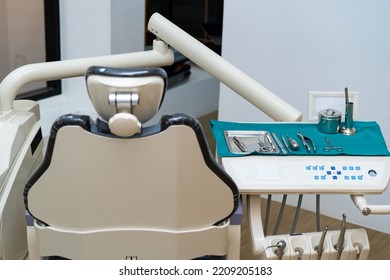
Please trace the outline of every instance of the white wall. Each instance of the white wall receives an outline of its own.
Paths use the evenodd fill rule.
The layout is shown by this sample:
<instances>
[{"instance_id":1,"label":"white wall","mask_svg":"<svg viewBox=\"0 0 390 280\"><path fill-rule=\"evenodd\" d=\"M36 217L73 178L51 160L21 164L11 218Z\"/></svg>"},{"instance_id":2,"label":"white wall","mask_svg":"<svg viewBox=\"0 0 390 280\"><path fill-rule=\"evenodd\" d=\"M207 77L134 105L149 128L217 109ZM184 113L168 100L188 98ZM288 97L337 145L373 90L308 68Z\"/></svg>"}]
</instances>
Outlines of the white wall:
<instances>
[{"instance_id":1,"label":"white wall","mask_svg":"<svg viewBox=\"0 0 390 280\"><path fill-rule=\"evenodd\" d=\"M9 46L9 62L12 70L28 63L41 62L45 60L45 49L43 1L41 0L26 1L20 0L6 0L7 24L7 39ZM26 25L20 24L22 18L26 23Z\"/></svg>"},{"instance_id":2,"label":"white wall","mask_svg":"<svg viewBox=\"0 0 390 280\"><path fill-rule=\"evenodd\" d=\"M7 11L6 0L0 0L0 59L0 80L2 80L9 72L9 60L4 58L7 58L9 53L8 38L8 33L7 28L8 30L7 21Z\"/></svg>"},{"instance_id":3,"label":"white wall","mask_svg":"<svg viewBox=\"0 0 390 280\"><path fill-rule=\"evenodd\" d=\"M306 0L277 0L273 1L259 0L236 1L224 0L223 56L265 86L302 112L306 120L309 91L342 91L346 86L351 91L358 91L360 95L359 120L375 120L380 124L386 140L390 144L390 112L388 108L390 103L390 86L388 82L390 75L390 2L382 0L371 1L357 0L320 0L316 1ZM322 209L324 214L340 218L342 213L346 213L349 221L390 233L390 215L363 217L347 196L322 196ZM220 92L219 119L235 121L270 121L272 120L236 94L222 85ZM369 204L390 204L390 189L382 195L368 197ZM304 207L314 210L314 199L308 197Z\"/></svg>"},{"instance_id":4,"label":"white wall","mask_svg":"<svg viewBox=\"0 0 390 280\"><path fill-rule=\"evenodd\" d=\"M0 0L0 76L0 80L6 76L10 71L26 64L45 61L45 44L43 0L32 0L28 1L20 0ZM35 83L28 86L23 90L33 90L39 88L44 87L46 83Z\"/></svg>"},{"instance_id":5,"label":"white wall","mask_svg":"<svg viewBox=\"0 0 390 280\"><path fill-rule=\"evenodd\" d=\"M145 0L127 1L129 0L116 0L111 3L112 12L111 13L112 17L111 22L111 34L112 38L111 43L111 53L116 54L139 51L144 49L144 33L145 9Z\"/></svg>"}]
</instances>

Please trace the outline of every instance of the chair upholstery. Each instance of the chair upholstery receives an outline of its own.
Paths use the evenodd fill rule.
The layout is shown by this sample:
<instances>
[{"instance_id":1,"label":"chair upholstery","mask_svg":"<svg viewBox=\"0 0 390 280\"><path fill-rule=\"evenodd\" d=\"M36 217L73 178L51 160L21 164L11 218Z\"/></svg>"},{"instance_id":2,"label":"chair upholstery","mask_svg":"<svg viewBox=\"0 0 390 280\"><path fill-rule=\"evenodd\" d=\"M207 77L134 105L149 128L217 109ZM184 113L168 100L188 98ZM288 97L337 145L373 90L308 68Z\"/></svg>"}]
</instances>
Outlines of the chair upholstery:
<instances>
[{"instance_id":1,"label":"chair upholstery","mask_svg":"<svg viewBox=\"0 0 390 280\"><path fill-rule=\"evenodd\" d=\"M26 209L34 219L34 229L39 250L38 254L43 257L55 255L71 259L123 259L127 258L148 259L191 259L206 255L227 255L229 246L228 233L229 219L237 209L239 196L235 183L216 162L210 152L201 126L195 118L182 114L163 116L159 125L143 130L141 134L125 138L112 135L101 123L92 121L89 116L67 115L60 117L53 125L44 160L42 164L26 184L24 195Z\"/></svg>"}]
</instances>

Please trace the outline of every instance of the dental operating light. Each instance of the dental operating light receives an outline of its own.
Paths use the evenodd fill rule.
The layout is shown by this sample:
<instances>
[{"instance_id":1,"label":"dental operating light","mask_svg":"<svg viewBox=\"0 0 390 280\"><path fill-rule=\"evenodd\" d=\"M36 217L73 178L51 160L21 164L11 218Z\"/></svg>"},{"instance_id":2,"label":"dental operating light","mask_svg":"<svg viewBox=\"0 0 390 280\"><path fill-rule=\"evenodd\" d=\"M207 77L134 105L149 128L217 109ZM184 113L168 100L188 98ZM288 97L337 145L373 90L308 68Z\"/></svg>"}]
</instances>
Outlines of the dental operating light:
<instances>
[{"instance_id":1,"label":"dental operating light","mask_svg":"<svg viewBox=\"0 0 390 280\"><path fill-rule=\"evenodd\" d=\"M233 90L273 119L277 121L300 121L302 117L301 113L269 90L247 75L201 43L158 13L154 13L151 17L148 24L148 30L164 41L169 44L185 56L212 75L217 79Z\"/></svg>"},{"instance_id":2,"label":"dental operating light","mask_svg":"<svg viewBox=\"0 0 390 280\"><path fill-rule=\"evenodd\" d=\"M172 51L166 46L169 44L199 66L247 100L273 119L277 121L300 121L303 114L277 96L201 43L158 13L151 15L148 25L148 30L165 42L155 40L152 51L147 51L118 55L50 62L31 64L23 66L11 72L0 84L0 113L12 110L14 100L18 91L27 84L34 82L60 79L80 76L84 75L87 68L93 65L101 65L113 67L146 67L171 65L174 59Z\"/></svg>"}]
</instances>

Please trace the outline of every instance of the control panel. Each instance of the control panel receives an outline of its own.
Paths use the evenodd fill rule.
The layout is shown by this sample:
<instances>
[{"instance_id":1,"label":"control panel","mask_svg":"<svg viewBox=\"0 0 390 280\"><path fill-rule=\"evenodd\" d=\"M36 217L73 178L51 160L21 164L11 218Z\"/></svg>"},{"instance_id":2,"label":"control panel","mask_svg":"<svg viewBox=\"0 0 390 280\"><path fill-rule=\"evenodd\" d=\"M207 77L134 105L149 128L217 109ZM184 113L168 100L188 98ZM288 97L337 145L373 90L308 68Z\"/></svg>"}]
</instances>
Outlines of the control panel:
<instances>
[{"instance_id":1,"label":"control panel","mask_svg":"<svg viewBox=\"0 0 390 280\"><path fill-rule=\"evenodd\" d=\"M351 156L245 156L243 157L229 157L221 158L221 162L225 170L235 181L241 193L313 193L318 194L322 193L369 194L378 194L384 191L389 183L390 179L390 157L382 156L371 157Z\"/></svg>"},{"instance_id":2,"label":"control panel","mask_svg":"<svg viewBox=\"0 0 390 280\"><path fill-rule=\"evenodd\" d=\"M377 173L376 169L369 169L370 167L365 168L360 165L362 164L354 165L350 165L347 163L344 165L340 165L332 164L327 166L325 165L308 165L304 167L308 172L313 171L312 174L314 180L320 180L324 181L329 180L347 180L345 181L352 180L365 180L365 176L377 177Z\"/></svg>"}]
</instances>

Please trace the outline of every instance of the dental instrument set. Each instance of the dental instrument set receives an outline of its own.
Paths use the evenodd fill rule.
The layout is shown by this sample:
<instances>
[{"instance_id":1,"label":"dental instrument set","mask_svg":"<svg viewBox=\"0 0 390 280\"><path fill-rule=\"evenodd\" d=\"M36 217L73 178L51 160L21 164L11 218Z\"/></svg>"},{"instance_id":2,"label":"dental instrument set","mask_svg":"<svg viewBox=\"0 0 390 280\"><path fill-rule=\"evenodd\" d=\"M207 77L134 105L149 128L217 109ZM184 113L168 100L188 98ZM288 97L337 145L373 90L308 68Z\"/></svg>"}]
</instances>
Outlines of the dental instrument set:
<instances>
[{"instance_id":1,"label":"dental instrument set","mask_svg":"<svg viewBox=\"0 0 390 280\"><path fill-rule=\"evenodd\" d=\"M275 132L263 131L225 131L225 137L231 152L238 154L262 153L267 154L283 154L281 155L291 154L299 150L300 145L297 141L287 135L285 136L281 133L279 138ZM313 139L299 132L296 133L307 153L316 153L317 148ZM332 152L343 153L344 151L343 147L333 145L329 137L324 137L325 145L322 141L321 145L324 152Z\"/></svg>"}]
</instances>

